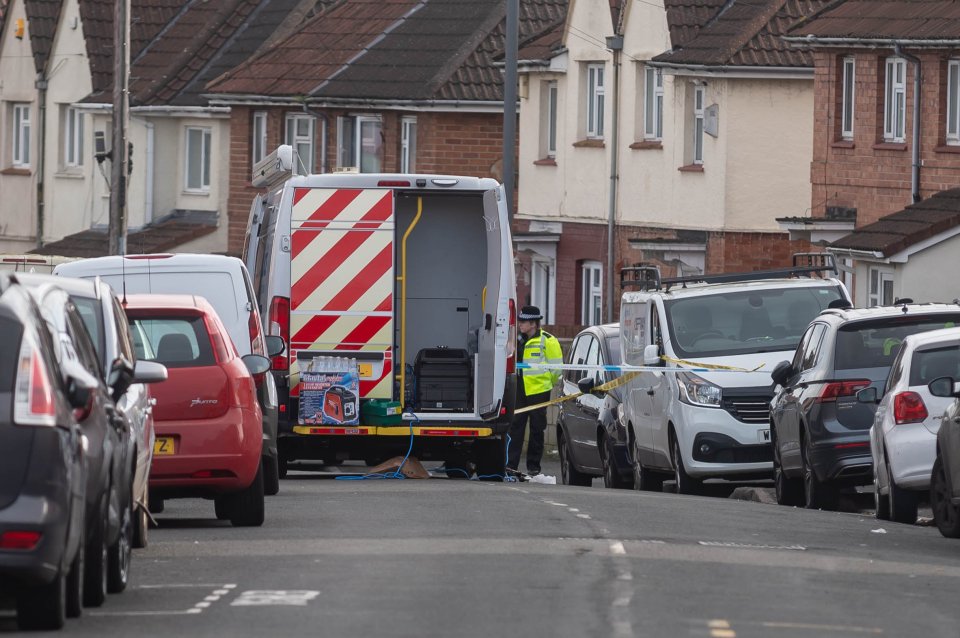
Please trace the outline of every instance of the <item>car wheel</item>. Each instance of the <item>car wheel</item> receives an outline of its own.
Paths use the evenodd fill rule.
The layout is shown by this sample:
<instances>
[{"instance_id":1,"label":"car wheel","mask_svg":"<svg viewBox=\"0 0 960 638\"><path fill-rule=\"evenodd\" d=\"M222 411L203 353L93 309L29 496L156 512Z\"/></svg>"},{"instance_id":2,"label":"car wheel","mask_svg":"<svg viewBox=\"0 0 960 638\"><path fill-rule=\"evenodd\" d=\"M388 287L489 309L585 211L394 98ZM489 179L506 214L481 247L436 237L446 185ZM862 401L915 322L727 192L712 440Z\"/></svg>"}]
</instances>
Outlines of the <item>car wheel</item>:
<instances>
[{"instance_id":1,"label":"car wheel","mask_svg":"<svg viewBox=\"0 0 960 638\"><path fill-rule=\"evenodd\" d=\"M107 589L108 593L119 593L125 590L129 579L129 571L132 549L133 523L133 503L124 508L121 520L120 531L117 541L108 549Z\"/></svg>"},{"instance_id":2,"label":"car wheel","mask_svg":"<svg viewBox=\"0 0 960 638\"><path fill-rule=\"evenodd\" d=\"M918 493L898 487L895 481L888 462L886 467L888 488L887 494L890 519L895 522L912 525L916 523L918 512Z\"/></svg>"},{"instance_id":3,"label":"car wheel","mask_svg":"<svg viewBox=\"0 0 960 638\"><path fill-rule=\"evenodd\" d=\"M624 479L614 460L614 455L613 446L610 437L601 434L601 440L598 445L598 450L600 454L603 473L604 486L608 488L617 489L632 489L632 480Z\"/></svg>"},{"instance_id":4,"label":"car wheel","mask_svg":"<svg viewBox=\"0 0 960 638\"><path fill-rule=\"evenodd\" d=\"M679 442L675 436L672 444L673 460L675 471L674 476L678 494L694 495L699 494L702 489L702 482L688 475L684 467Z\"/></svg>"},{"instance_id":5,"label":"car wheel","mask_svg":"<svg viewBox=\"0 0 960 638\"><path fill-rule=\"evenodd\" d=\"M44 585L22 589L17 596L17 619L18 627L22 630L58 630L64 626L66 617L68 592L66 576L63 569L51 582Z\"/></svg>"},{"instance_id":6,"label":"car wheel","mask_svg":"<svg viewBox=\"0 0 960 638\"><path fill-rule=\"evenodd\" d=\"M497 481L506 478L506 457L507 453L505 436L493 439L478 441L474 444L474 460L476 468L476 474L479 479Z\"/></svg>"},{"instance_id":7,"label":"car wheel","mask_svg":"<svg viewBox=\"0 0 960 638\"><path fill-rule=\"evenodd\" d=\"M881 494L879 478L879 468L875 466L873 472L874 499L875 511L875 517L880 520L890 520L890 516L889 501L885 494Z\"/></svg>"},{"instance_id":8,"label":"car wheel","mask_svg":"<svg viewBox=\"0 0 960 638\"><path fill-rule=\"evenodd\" d=\"M279 491L280 487L279 464L278 459L269 455L264 455L262 459L264 471L264 493L269 496L276 495Z\"/></svg>"},{"instance_id":9,"label":"car wheel","mask_svg":"<svg viewBox=\"0 0 960 638\"><path fill-rule=\"evenodd\" d=\"M282 455L278 454L278 478L282 479L286 478L288 473L288 460Z\"/></svg>"},{"instance_id":10,"label":"car wheel","mask_svg":"<svg viewBox=\"0 0 960 638\"><path fill-rule=\"evenodd\" d=\"M804 490L803 481L793 478L788 477L785 473L782 468L779 452L774 442L773 458L774 476L776 498L778 504L786 506L797 506L803 504L804 500Z\"/></svg>"},{"instance_id":11,"label":"car wheel","mask_svg":"<svg viewBox=\"0 0 960 638\"><path fill-rule=\"evenodd\" d=\"M835 510L838 504L839 494L835 487L819 480L810 461L810 448L809 439L803 437L801 447L801 458L803 478L804 498L804 504L807 509Z\"/></svg>"},{"instance_id":12,"label":"car wheel","mask_svg":"<svg viewBox=\"0 0 960 638\"><path fill-rule=\"evenodd\" d=\"M134 503L134 516L133 547L137 549L147 548L148 544L149 528L150 520L148 512L148 505Z\"/></svg>"},{"instance_id":13,"label":"car wheel","mask_svg":"<svg viewBox=\"0 0 960 638\"><path fill-rule=\"evenodd\" d=\"M87 607L100 607L105 600L107 592L108 552L105 535L107 511L106 501L108 497L109 491L102 498L99 514L90 531L87 539L84 571L83 604Z\"/></svg>"},{"instance_id":14,"label":"car wheel","mask_svg":"<svg viewBox=\"0 0 960 638\"><path fill-rule=\"evenodd\" d=\"M265 517L264 506L264 495L263 468L261 463L254 479L250 486L244 490L232 496L230 521L234 526L253 527L258 527L262 525Z\"/></svg>"},{"instance_id":15,"label":"car wheel","mask_svg":"<svg viewBox=\"0 0 960 638\"><path fill-rule=\"evenodd\" d=\"M642 491L663 492L664 475L652 472L643 466L639 456L639 452L634 444L633 457L634 457L633 470L634 477L633 486L635 490Z\"/></svg>"},{"instance_id":16,"label":"car wheel","mask_svg":"<svg viewBox=\"0 0 960 638\"><path fill-rule=\"evenodd\" d=\"M934 520L941 534L948 538L960 538L960 507L952 504L951 499L951 490L941 458L938 454L933 467L930 492L931 509L933 510Z\"/></svg>"},{"instance_id":17,"label":"car wheel","mask_svg":"<svg viewBox=\"0 0 960 638\"><path fill-rule=\"evenodd\" d=\"M558 441L560 460L562 484L567 485L590 487L592 483L592 477L578 471L573 464L565 437L561 434Z\"/></svg>"},{"instance_id":18,"label":"car wheel","mask_svg":"<svg viewBox=\"0 0 960 638\"><path fill-rule=\"evenodd\" d=\"M218 520L228 520L231 518L232 508L231 495L222 495L214 498L215 515Z\"/></svg>"},{"instance_id":19,"label":"car wheel","mask_svg":"<svg viewBox=\"0 0 960 638\"><path fill-rule=\"evenodd\" d=\"M81 617L83 602L84 560L85 554L83 529L81 527L80 534L80 539L76 553L71 563L67 578L66 607L66 616L69 618Z\"/></svg>"}]
</instances>

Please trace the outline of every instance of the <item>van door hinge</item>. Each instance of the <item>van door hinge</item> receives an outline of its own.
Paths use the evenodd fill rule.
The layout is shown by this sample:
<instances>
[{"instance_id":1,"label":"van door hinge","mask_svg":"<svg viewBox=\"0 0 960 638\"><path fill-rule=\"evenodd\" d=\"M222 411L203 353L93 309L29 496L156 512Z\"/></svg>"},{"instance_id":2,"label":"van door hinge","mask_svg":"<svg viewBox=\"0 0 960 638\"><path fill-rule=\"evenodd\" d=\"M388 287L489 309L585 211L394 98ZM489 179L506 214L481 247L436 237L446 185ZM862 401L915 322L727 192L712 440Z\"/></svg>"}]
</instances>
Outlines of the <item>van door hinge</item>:
<instances>
[{"instance_id":1,"label":"van door hinge","mask_svg":"<svg viewBox=\"0 0 960 638\"><path fill-rule=\"evenodd\" d=\"M281 236L280 250L283 252L290 252L290 236L286 235Z\"/></svg>"}]
</instances>

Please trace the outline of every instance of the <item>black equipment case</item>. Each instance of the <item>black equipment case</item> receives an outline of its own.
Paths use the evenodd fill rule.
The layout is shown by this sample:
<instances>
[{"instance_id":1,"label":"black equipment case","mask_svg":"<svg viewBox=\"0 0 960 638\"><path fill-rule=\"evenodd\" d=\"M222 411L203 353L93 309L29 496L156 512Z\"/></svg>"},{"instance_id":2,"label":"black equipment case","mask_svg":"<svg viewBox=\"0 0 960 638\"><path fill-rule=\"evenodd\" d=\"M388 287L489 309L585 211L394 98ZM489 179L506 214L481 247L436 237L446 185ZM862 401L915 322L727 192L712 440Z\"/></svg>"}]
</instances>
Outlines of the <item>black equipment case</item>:
<instances>
[{"instance_id":1,"label":"black equipment case","mask_svg":"<svg viewBox=\"0 0 960 638\"><path fill-rule=\"evenodd\" d=\"M455 349L444 347L422 349L418 352L414 365L414 371L416 387L416 404L420 410L456 411L471 411L473 407L473 398L472 367L470 357L465 349Z\"/></svg>"}]
</instances>

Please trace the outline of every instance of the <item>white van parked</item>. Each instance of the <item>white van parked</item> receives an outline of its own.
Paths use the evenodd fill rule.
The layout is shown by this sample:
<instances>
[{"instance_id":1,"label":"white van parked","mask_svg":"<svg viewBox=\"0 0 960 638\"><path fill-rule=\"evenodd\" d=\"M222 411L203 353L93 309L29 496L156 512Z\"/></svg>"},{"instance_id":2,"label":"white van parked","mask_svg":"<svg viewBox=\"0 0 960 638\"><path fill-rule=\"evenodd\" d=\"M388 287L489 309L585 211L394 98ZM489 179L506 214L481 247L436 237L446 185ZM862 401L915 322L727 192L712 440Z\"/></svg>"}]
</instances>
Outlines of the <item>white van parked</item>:
<instances>
[{"instance_id":1,"label":"white van parked","mask_svg":"<svg viewBox=\"0 0 960 638\"><path fill-rule=\"evenodd\" d=\"M332 465L351 458L373 463L406 451L413 425L415 457L444 460L448 468L475 465L479 475L504 474L505 442L515 398L516 307L512 242L503 188L496 180L458 176L344 173L295 176L292 147L283 146L255 167L253 184L268 189L252 203L244 252L268 334L281 336L289 345L289 353L273 359L281 401L280 445L281 475L288 461L316 458ZM299 418L300 371L315 357L355 360L359 375L360 420L348 427L315 427ZM386 413L368 419L373 399Z\"/></svg>"},{"instance_id":2,"label":"white van parked","mask_svg":"<svg viewBox=\"0 0 960 638\"><path fill-rule=\"evenodd\" d=\"M740 480L773 478L769 409L773 393L770 374L775 364L792 355L809 322L832 303L849 303L849 294L840 280L814 278L808 275L834 270L831 255L797 258L828 263L774 271L662 279L654 267L625 268L621 276L622 287L637 286L641 290L623 292L621 306L621 345L623 362L629 365L692 368L720 365L757 371L751 372L725 372L643 371L626 385L620 418L627 433L634 466L635 489L660 491L664 479L673 474L679 493L699 493L704 479L715 478Z\"/></svg>"}]
</instances>

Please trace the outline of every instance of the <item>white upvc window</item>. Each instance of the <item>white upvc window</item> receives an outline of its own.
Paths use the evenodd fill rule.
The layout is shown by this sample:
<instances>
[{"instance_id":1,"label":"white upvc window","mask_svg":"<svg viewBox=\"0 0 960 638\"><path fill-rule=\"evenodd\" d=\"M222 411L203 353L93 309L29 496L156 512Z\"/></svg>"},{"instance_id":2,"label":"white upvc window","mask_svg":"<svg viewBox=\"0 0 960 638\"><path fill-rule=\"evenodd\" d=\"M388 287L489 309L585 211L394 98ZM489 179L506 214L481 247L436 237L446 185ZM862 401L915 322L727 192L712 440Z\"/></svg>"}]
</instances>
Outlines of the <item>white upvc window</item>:
<instances>
[{"instance_id":1,"label":"white upvc window","mask_svg":"<svg viewBox=\"0 0 960 638\"><path fill-rule=\"evenodd\" d=\"M693 164L703 164L704 118L705 87L701 85L694 86L693 123Z\"/></svg>"},{"instance_id":2,"label":"white upvc window","mask_svg":"<svg viewBox=\"0 0 960 638\"><path fill-rule=\"evenodd\" d=\"M556 158L557 138L558 102L558 85L556 81L550 81L546 83L544 112L545 117L543 119L546 123L545 156L549 158Z\"/></svg>"},{"instance_id":3,"label":"white upvc window","mask_svg":"<svg viewBox=\"0 0 960 638\"><path fill-rule=\"evenodd\" d=\"M901 142L905 141L906 87L906 61L902 58L891 57L886 60L884 112L884 140L890 142Z\"/></svg>"},{"instance_id":4,"label":"white upvc window","mask_svg":"<svg viewBox=\"0 0 960 638\"><path fill-rule=\"evenodd\" d=\"M406 116L401 119L401 161L400 172L405 173L416 173L417 124L417 117L410 116Z\"/></svg>"},{"instance_id":5,"label":"white upvc window","mask_svg":"<svg viewBox=\"0 0 960 638\"><path fill-rule=\"evenodd\" d=\"M382 127L380 116L348 116L338 118L338 168L355 168L362 173L373 173L381 171L382 159L382 137L381 133Z\"/></svg>"},{"instance_id":6,"label":"white upvc window","mask_svg":"<svg viewBox=\"0 0 960 638\"><path fill-rule=\"evenodd\" d=\"M602 322L602 295L603 285L602 266L599 261L584 261L582 267L582 311L581 322L583 326L598 325Z\"/></svg>"},{"instance_id":7,"label":"white upvc window","mask_svg":"<svg viewBox=\"0 0 960 638\"><path fill-rule=\"evenodd\" d=\"M853 136L855 104L855 59L852 57L845 57L842 61L842 93L841 116L841 138L845 140L852 140Z\"/></svg>"},{"instance_id":8,"label":"white upvc window","mask_svg":"<svg viewBox=\"0 0 960 638\"><path fill-rule=\"evenodd\" d=\"M947 104L947 123L946 138L948 143L953 144L960 144L960 60L949 60L948 65Z\"/></svg>"},{"instance_id":9,"label":"white upvc window","mask_svg":"<svg viewBox=\"0 0 960 638\"><path fill-rule=\"evenodd\" d=\"M604 134L605 72L605 66L601 64L588 64L587 69L587 138L602 138Z\"/></svg>"},{"instance_id":10,"label":"white upvc window","mask_svg":"<svg viewBox=\"0 0 960 638\"><path fill-rule=\"evenodd\" d=\"M13 168L29 168L31 161L31 129L30 104L12 104L12 152L11 156Z\"/></svg>"},{"instance_id":11,"label":"white upvc window","mask_svg":"<svg viewBox=\"0 0 960 638\"><path fill-rule=\"evenodd\" d=\"M211 169L212 129L205 127L187 127L185 138L186 157L185 166L185 190L189 192L209 192L211 183L210 174Z\"/></svg>"},{"instance_id":12,"label":"white upvc window","mask_svg":"<svg viewBox=\"0 0 960 638\"><path fill-rule=\"evenodd\" d=\"M299 167L297 171L301 170L306 174L312 174L314 165L315 117L304 114L287 114L285 118L285 143L293 147L299 159Z\"/></svg>"},{"instance_id":13,"label":"white upvc window","mask_svg":"<svg viewBox=\"0 0 960 638\"><path fill-rule=\"evenodd\" d=\"M63 152L64 166L74 168L83 166L84 160L84 115L82 111L73 107L67 107L64 112L64 148Z\"/></svg>"},{"instance_id":14,"label":"white upvc window","mask_svg":"<svg viewBox=\"0 0 960 638\"><path fill-rule=\"evenodd\" d=\"M252 117L251 150L251 154L252 164L255 165L267 156L267 112L254 112Z\"/></svg>"},{"instance_id":15,"label":"white upvc window","mask_svg":"<svg viewBox=\"0 0 960 638\"><path fill-rule=\"evenodd\" d=\"M895 300L894 295L894 273L892 269L879 267L870 267L868 270L869 282L867 301L867 307L882 306L888 306L893 304Z\"/></svg>"},{"instance_id":16,"label":"white upvc window","mask_svg":"<svg viewBox=\"0 0 960 638\"><path fill-rule=\"evenodd\" d=\"M651 67L644 67L644 140L661 140L663 125L663 78L661 70Z\"/></svg>"},{"instance_id":17,"label":"white upvc window","mask_svg":"<svg viewBox=\"0 0 960 638\"><path fill-rule=\"evenodd\" d=\"M554 324L555 292L555 260L546 257L536 256L531 259L531 303L539 308L544 316L543 324Z\"/></svg>"}]
</instances>

